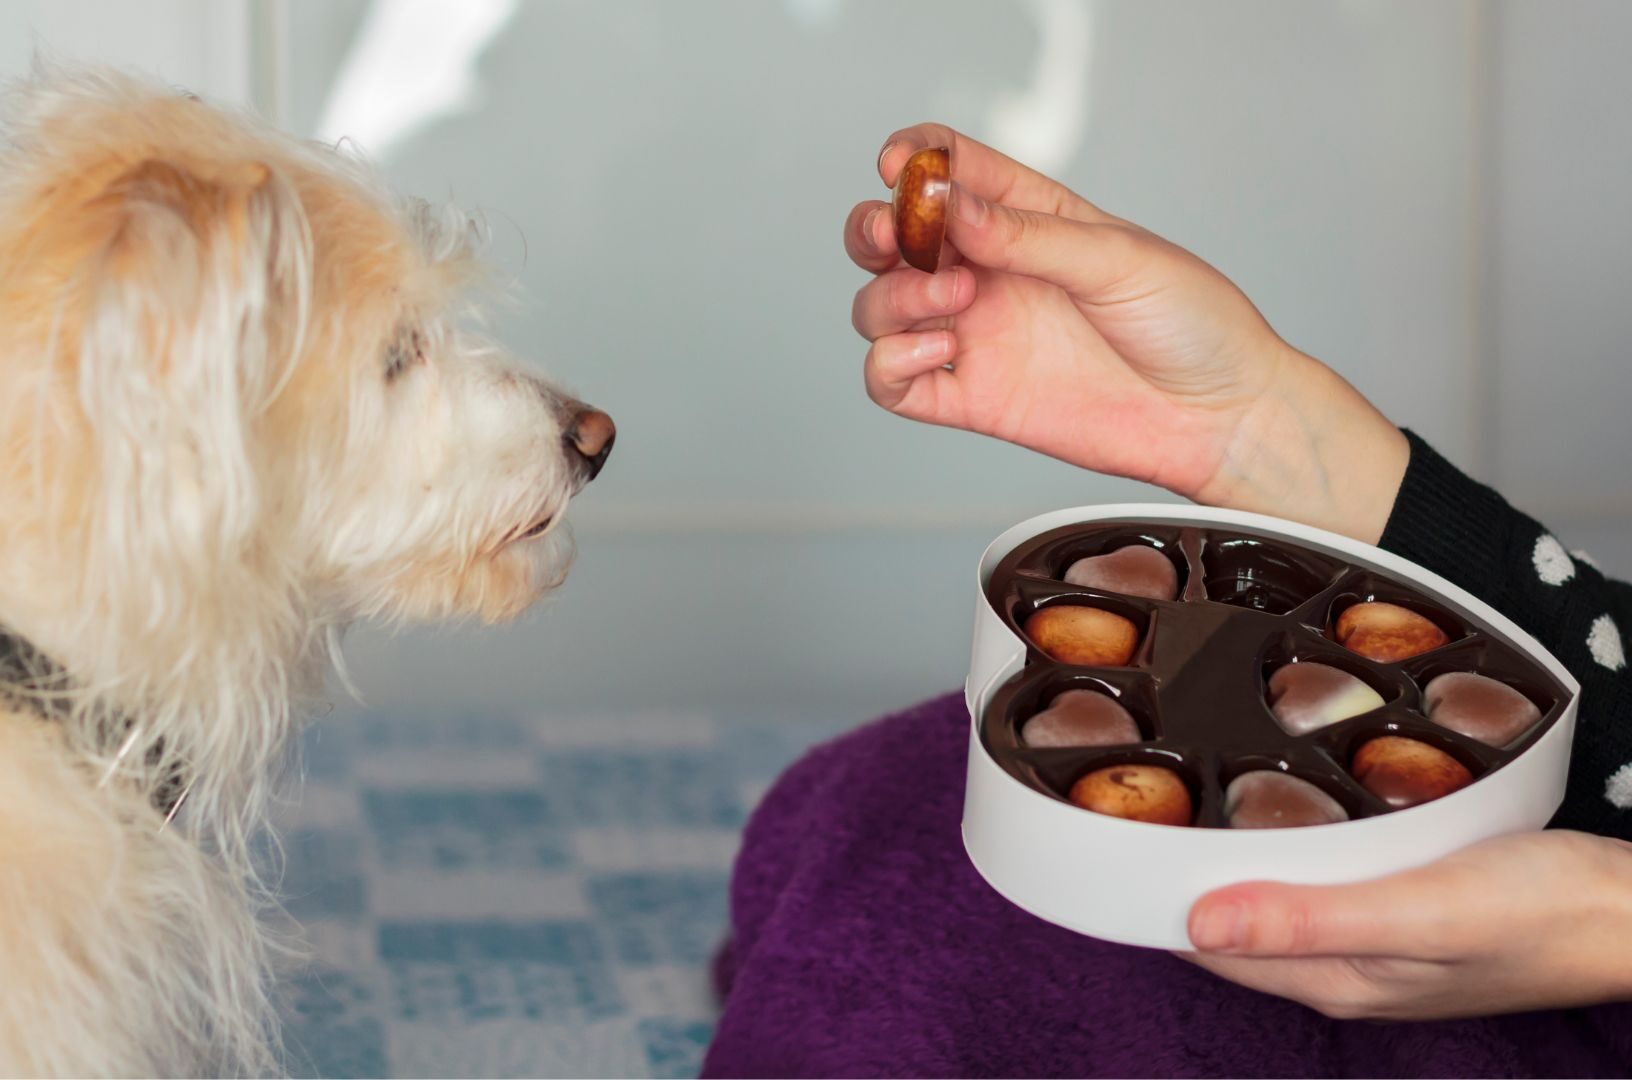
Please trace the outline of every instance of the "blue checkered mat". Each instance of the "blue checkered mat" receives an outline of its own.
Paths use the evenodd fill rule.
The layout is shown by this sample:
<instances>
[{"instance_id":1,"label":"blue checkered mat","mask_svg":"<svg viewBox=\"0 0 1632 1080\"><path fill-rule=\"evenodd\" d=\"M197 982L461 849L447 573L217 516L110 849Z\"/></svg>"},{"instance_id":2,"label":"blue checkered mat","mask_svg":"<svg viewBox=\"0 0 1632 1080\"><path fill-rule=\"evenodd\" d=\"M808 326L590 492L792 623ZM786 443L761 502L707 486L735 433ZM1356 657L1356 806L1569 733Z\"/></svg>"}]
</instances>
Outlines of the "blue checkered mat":
<instances>
[{"instance_id":1,"label":"blue checkered mat","mask_svg":"<svg viewBox=\"0 0 1632 1080\"><path fill-rule=\"evenodd\" d=\"M307 783L284 815L288 908L305 929L314 962L285 986L286 1046L292 1072L320 1076L690 1076L696 1073L716 1015L706 966L725 929L728 872L746 814L776 773L806 746L840 725L796 717L738 721L686 713L524 719L500 715L421 716L369 713L328 719L312 729L306 743Z\"/></svg>"}]
</instances>

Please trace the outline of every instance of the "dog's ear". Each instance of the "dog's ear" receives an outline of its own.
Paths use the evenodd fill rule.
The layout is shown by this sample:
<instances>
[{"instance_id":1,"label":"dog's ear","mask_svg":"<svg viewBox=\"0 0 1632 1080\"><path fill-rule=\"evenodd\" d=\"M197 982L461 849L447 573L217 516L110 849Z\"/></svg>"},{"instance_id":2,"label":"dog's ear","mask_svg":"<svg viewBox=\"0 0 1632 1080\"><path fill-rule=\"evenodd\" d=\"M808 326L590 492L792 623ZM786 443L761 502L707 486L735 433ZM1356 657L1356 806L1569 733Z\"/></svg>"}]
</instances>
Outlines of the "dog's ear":
<instances>
[{"instance_id":1,"label":"dog's ear","mask_svg":"<svg viewBox=\"0 0 1632 1080\"><path fill-rule=\"evenodd\" d=\"M99 192L84 209L101 242L87 269L84 319L78 351L78 393L100 455L96 532L102 534L108 573L151 582L151 598L163 608L178 600L173 587L198 589L210 568L238 558L257 524L261 498L255 470L256 433L289 377L304 338L311 273L311 242L298 195L289 180L259 161L190 163L152 158L130 167ZM162 580L171 572L192 580Z\"/></svg>"}]
</instances>

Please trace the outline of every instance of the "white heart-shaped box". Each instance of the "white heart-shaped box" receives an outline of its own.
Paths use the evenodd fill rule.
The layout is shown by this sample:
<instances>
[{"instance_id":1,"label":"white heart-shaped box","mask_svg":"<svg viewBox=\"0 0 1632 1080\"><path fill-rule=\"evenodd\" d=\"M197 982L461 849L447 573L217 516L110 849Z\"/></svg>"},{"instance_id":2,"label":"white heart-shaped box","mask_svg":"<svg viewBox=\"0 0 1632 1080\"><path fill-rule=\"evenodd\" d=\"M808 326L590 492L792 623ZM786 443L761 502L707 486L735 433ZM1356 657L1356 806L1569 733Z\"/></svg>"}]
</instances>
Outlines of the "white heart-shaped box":
<instances>
[{"instance_id":1,"label":"white heart-shaped box","mask_svg":"<svg viewBox=\"0 0 1632 1080\"><path fill-rule=\"evenodd\" d=\"M972 721L963 826L964 847L978 872L1004 897L1040 918L1090 936L1139 946L1188 949L1187 915L1195 900L1212 889L1253 879L1325 885L1359 881L1422 865L1485 838L1544 827L1562 802L1579 696L1578 682L1545 648L1500 613L1452 583L1386 551L1329 532L1262 515L1169 504L1116 504L1059 510L1026 520L1001 534L984 552L978 567L973 648L965 695ZM1092 813L1035 789L1008 773L988 754L980 735L984 710L998 688L1025 666L1026 645L988 601L986 587L1000 561L1032 537L1063 527L1122 521L1235 530L1296 545L1406 582L1449 611L1478 625L1552 674L1569 692L1564 709L1548 729L1517 757L1458 792L1412 808L1331 825L1287 829L1239 830L1153 825Z\"/></svg>"}]
</instances>

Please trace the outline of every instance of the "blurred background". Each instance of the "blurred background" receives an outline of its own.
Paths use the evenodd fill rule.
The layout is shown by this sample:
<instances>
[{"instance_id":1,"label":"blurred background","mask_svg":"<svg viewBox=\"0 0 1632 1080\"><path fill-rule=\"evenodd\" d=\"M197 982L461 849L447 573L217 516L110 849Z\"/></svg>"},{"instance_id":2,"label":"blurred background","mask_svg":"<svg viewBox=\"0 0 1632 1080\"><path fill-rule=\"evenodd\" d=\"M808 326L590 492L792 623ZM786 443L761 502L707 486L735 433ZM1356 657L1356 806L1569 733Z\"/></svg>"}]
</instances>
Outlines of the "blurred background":
<instances>
[{"instance_id":1,"label":"blurred background","mask_svg":"<svg viewBox=\"0 0 1632 1080\"><path fill-rule=\"evenodd\" d=\"M848 304L862 277L843 257L838 229L854 201L883 195L873 161L886 133L923 118L944 121L1057 177L1100 204L1202 254L1238 282L1286 338L1335 367L1390 413L1613 571L1632 574L1632 428L1621 414L1632 399L1632 165L1630 7L1610 0L1263 0L1225 4L1179 0L29 0L0 7L0 73L22 73L32 52L138 67L372 158L402 189L484 211L493 229L492 260L521 287L495 323L505 341L618 419L618 452L573 512L581 553L571 581L546 610L516 627L352 634L348 657L368 705L340 704L319 735L292 861L331 973L291 1009L322 1071L685 1072L694 1067L711 1015L700 966L723 921L724 874L743 815L778 768L809 742L961 683L967 653L975 560L988 539L1021 517L1063 505L1171 497L966 435L897 421L866 400ZM427 938L441 903L470 917L556 928L497 945L446 920Z\"/></svg>"},{"instance_id":2,"label":"blurred background","mask_svg":"<svg viewBox=\"0 0 1632 1080\"><path fill-rule=\"evenodd\" d=\"M849 298L861 277L841 253L838 226L853 201L883 194L872 163L885 134L917 119L941 119L1048 172L1107 207L1199 252L1239 282L1280 331L1578 546L1632 570L1632 495L1618 467L1632 459L1628 283L1632 278L1632 135L1620 114L1632 82L1616 51L1632 29L1632 12L1615 2L1251 2L731 0L285 0L43 1L0 8L0 69L21 71L31 51L133 65L261 111L303 135L350 140L404 189L483 211L494 230L493 261L520 285L521 302L498 311L500 336L619 420L619 450L605 475L573 509L581 551L575 575L549 610L519 629L354 636L350 655L370 702L838 710L857 720L961 681L974 559L990 536L1021 517L1053 507L1166 494L1094 475L965 434L916 426L878 411L860 391L861 342L848 327Z\"/></svg>"}]
</instances>

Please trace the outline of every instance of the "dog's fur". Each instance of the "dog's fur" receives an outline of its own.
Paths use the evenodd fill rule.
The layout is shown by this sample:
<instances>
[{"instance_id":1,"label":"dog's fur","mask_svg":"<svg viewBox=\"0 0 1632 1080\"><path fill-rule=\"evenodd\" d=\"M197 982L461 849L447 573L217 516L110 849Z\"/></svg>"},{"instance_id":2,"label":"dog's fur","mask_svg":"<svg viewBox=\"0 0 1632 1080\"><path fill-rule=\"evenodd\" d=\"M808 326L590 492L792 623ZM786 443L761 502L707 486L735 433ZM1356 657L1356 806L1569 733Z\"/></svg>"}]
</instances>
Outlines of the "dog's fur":
<instances>
[{"instance_id":1,"label":"dog's fur","mask_svg":"<svg viewBox=\"0 0 1632 1080\"><path fill-rule=\"evenodd\" d=\"M358 163L163 87L107 72L35 75L6 98L0 146L0 625L50 661L0 687L0 1074L262 1073L280 1068L269 981L268 895L255 851L306 699L320 678L338 628L351 620L513 616L561 579L569 554L552 521L593 472L566 436L580 406L473 334L465 315L479 231L467 217L391 196Z\"/></svg>"}]
</instances>

